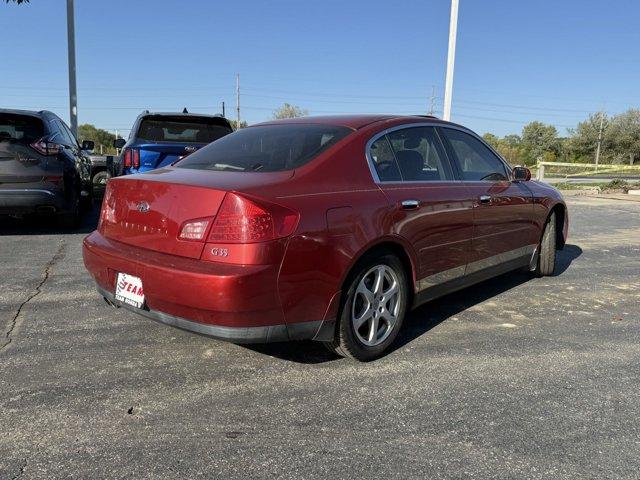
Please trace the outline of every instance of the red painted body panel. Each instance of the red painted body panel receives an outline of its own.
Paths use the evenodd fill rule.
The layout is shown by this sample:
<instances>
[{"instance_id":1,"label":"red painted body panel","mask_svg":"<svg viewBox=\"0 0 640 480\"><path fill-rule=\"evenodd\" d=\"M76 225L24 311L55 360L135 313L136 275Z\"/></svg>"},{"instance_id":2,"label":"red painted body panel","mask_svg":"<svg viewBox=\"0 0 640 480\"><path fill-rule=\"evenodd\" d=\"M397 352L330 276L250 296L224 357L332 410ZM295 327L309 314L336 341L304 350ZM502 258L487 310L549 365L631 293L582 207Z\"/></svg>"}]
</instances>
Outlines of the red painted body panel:
<instances>
[{"instance_id":1,"label":"red painted body panel","mask_svg":"<svg viewBox=\"0 0 640 480\"><path fill-rule=\"evenodd\" d=\"M288 324L333 319L338 311L342 286L351 268L365 252L380 244L392 244L405 253L415 290L419 280L527 245L537 244L551 209L565 204L557 190L536 182L497 182L375 183L365 157L366 142L375 134L393 126L419 122L443 123L434 118L366 115L287 120L279 123L322 123L347 126L355 131L300 168L278 173L213 172L170 167L135 176L110 180L104 204L113 210L115 218L103 218L100 229L84 239L84 261L100 288L113 293L116 272L130 273L142 279L149 308L205 324L241 327ZM229 190L287 207L301 215L296 229L290 237L265 243L230 245L176 240L180 226L185 220L215 216L224 196ZM420 200L420 209L401 210L400 203L407 199ZM153 215L136 212L137 202L149 201ZM493 197L492 205L478 205L477 198L485 193ZM216 247L229 249L224 258L211 252ZM142 230L122 226L122 222L143 226ZM568 219L566 214L563 235L566 240Z\"/></svg>"}]
</instances>

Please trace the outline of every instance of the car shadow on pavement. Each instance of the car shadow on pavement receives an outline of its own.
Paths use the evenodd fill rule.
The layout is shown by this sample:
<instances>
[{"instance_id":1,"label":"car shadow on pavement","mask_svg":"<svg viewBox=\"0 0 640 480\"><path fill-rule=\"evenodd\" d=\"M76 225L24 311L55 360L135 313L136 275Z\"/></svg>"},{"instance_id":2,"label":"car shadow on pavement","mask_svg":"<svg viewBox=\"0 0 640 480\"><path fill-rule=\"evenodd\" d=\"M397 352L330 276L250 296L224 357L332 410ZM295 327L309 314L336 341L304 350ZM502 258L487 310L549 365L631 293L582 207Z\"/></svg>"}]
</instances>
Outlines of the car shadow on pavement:
<instances>
[{"instance_id":1,"label":"car shadow on pavement","mask_svg":"<svg viewBox=\"0 0 640 480\"><path fill-rule=\"evenodd\" d=\"M93 205L92 209L83 216L79 226L75 228L64 228L59 225L55 217L41 216L26 216L21 218L7 217L0 217L0 236L9 235L46 235L87 234L96 229L100 213L100 205L97 203Z\"/></svg>"},{"instance_id":2,"label":"car shadow on pavement","mask_svg":"<svg viewBox=\"0 0 640 480\"><path fill-rule=\"evenodd\" d=\"M408 314L400 334L389 350L387 354L399 349L426 333L444 321L471 307L527 282L533 278L529 273L521 271L514 271L477 284L427 303ZM278 343L241 346L256 352L297 363L311 364L324 363L342 358L326 350L319 342L307 341ZM558 276L565 272L574 260L582 254L582 249L578 245L567 244L562 251L557 252L556 267L552 276Z\"/></svg>"}]
</instances>

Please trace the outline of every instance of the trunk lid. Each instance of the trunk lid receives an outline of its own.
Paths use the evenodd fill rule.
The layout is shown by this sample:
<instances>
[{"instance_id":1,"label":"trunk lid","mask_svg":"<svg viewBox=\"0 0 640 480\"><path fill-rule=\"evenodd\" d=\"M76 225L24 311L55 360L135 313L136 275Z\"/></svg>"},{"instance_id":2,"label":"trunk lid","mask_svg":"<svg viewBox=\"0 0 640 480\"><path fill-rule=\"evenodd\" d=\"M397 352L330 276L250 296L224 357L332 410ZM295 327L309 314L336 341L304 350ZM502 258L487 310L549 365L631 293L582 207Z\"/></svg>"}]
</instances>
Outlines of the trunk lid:
<instances>
[{"instance_id":1,"label":"trunk lid","mask_svg":"<svg viewBox=\"0 0 640 480\"><path fill-rule=\"evenodd\" d=\"M178 239L183 223L196 219L215 216L227 191L251 187L281 181L292 176L291 172L264 173L242 172L209 172L180 168L162 168L150 172L115 178L109 181L103 204L99 230L105 237L134 246L165 253L192 258L200 258L205 242Z\"/></svg>"},{"instance_id":2,"label":"trunk lid","mask_svg":"<svg viewBox=\"0 0 640 480\"><path fill-rule=\"evenodd\" d=\"M140 168L143 170L154 169L169 165L177 161L181 158L190 154L206 145L206 143L144 143L131 147L138 149L140 153Z\"/></svg>"}]
</instances>

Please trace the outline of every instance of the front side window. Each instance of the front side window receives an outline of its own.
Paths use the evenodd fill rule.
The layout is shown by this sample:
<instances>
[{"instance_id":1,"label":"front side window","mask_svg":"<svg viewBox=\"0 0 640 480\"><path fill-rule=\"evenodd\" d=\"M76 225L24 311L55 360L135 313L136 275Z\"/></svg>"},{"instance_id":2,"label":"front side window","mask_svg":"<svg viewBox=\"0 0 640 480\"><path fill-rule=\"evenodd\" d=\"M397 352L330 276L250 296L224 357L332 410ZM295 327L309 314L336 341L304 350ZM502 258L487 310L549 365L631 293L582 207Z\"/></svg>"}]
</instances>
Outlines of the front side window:
<instances>
[{"instance_id":1,"label":"front side window","mask_svg":"<svg viewBox=\"0 0 640 480\"><path fill-rule=\"evenodd\" d=\"M457 159L462 175L463 180L470 181L503 181L508 179L507 172L503 163L490 149L479 140L473 136L459 130L448 128L443 128L442 132L449 143Z\"/></svg>"},{"instance_id":2,"label":"front side window","mask_svg":"<svg viewBox=\"0 0 640 480\"><path fill-rule=\"evenodd\" d=\"M297 168L307 163L353 131L348 128L340 126L313 124L275 124L245 128L223 137L192 154L176 164L177 167L195 169L225 171L248 171L271 172L287 170Z\"/></svg>"},{"instance_id":3,"label":"front side window","mask_svg":"<svg viewBox=\"0 0 640 480\"><path fill-rule=\"evenodd\" d=\"M387 135L394 152L401 174L403 181L433 181L452 180L452 175L443 150L436 135L434 127L411 127L394 131Z\"/></svg>"},{"instance_id":4,"label":"front side window","mask_svg":"<svg viewBox=\"0 0 640 480\"><path fill-rule=\"evenodd\" d=\"M220 121L214 118L206 117L192 117L146 116L141 121L136 135L138 139L151 142L200 143L210 143L232 132L228 126L220 124Z\"/></svg>"}]
</instances>

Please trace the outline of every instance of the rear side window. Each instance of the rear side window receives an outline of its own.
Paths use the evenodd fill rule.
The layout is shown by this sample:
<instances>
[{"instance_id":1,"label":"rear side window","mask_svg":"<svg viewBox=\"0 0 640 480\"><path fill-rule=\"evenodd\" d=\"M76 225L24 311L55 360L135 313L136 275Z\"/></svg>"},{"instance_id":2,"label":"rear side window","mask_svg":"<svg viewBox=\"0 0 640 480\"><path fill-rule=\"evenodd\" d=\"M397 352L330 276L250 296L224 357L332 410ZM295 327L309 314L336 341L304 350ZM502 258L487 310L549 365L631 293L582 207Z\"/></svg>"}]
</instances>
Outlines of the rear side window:
<instances>
[{"instance_id":1,"label":"rear side window","mask_svg":"<svg viewBox=\"0 0 640 480\"><path fill-rule=\"evenodd\" d=\"M379 181L401 181L402 179L391 145L386 135L384 135L371 144L369 150L369 154L378 175Z\"/></svg>"},{"instance_id":2,"label":"rear side window","mask_svg":"<svg viewBox=\"0 0 640 480\"><path fill-rule=\"evenodd\" d=\"M11 142L28 144L33 142L44 136L44 128L43 123L39 118L25 115L5 114L0 114L0 142L6 141Z\"/></svg>"},{"instance_id":3,"label":"rear side window","mask_svg":"<svg viewBox=\"0 0 640 480\"><path fill-rule=\"evenodd\" d=\"M456 156L462 175L463 180L472 181L498 181L507 180L507 173L503 162L485 145L479 140L472 136L462 131L449 128L443 128L442 131L445 137L448 141Z\"/></svg>"},{"instance_id":4,"label":"rear side window","mask_svg":"<svg viewBox=\"0 0 640 480\"><path fill-rule=\"evenodd\" d=\"M149 116L143 118L138 129L136 137L141 140L153 142L200 143L210 143L232 132L229 126L219 124L221 122L207 117L179 117L157 116Z\"/></svg>"},{"instance_id":5,"label":"rear side window","mask_svg":"<svg viewBox=\"0 0 640 480\"><path fill-rule=\"evenodd\" d=\"M239 130L197 151L175 165L178 167L196 169L224 171L251 171L270 172L287 170L300 167L352 132L349 128L339 126L308 124L284 124L251 127Z\"/></svg>"},{"instance_id":6,"label":"rear side window","mask_svg":"<svg viewBox=\"0 0 640 480\"><path fill-rule=\"evenodd\" d=\"M453 176L446 159L444 152L433 127L410 127L389 133L388 137L394 151L403 181L428 181L451 180Z\"/></svg>"}]
</instances>

